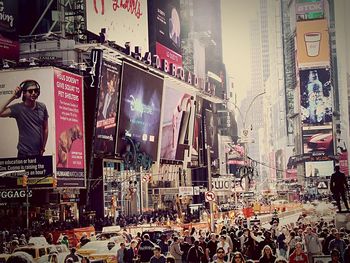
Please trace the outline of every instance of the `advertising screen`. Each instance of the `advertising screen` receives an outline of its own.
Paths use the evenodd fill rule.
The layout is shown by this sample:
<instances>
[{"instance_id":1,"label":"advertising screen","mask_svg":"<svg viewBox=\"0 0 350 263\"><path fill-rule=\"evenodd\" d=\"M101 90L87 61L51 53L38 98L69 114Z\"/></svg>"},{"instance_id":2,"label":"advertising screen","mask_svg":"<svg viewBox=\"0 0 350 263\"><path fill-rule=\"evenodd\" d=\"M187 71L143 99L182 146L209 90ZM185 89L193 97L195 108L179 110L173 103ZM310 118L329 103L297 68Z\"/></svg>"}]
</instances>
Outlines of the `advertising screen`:
<instances>
[{"instance_id":1,"label":"advertising screen","mask_svg":"<svg viewBox=\"0 0 350 263\"><path fill-rule=\"evenodd\" d=\"M166 59L170 62L178 66L182 66L181 44L180 1L178 0L162 1L164 0L152 0L148 2L149 25L149 29L150 45L151 51L158 55L162 59Z\"/></svg>"},{"instance_id":2,"label":"advertising screen","mask_svg":"<svg viewBox=\"0 0 350 263\"><path fill-rule=\"evenodd\" d=\"M198 164L202 164L203 160L203 143L204 137L203 139L202 113L203 107L202 109L203 103L203 98L202 98L198 96L196 97L195 108L195 114L193 131L192 150L192 157L191 157L193 161L198 162Z\"/></svg>"},{"instance_id":3,"label":"advertising screen","mask_svg":"<svg viewBox=\"0 0 350 263\"><path fill-rule=\"evenodd\" d=\"M118 133L117 152L122 154L126 149L126 144L122 137L127 135L136 141L140 143L140 150L151 156L153 160L157 160L159 138L160 118L162 101L163 87L163 79L157 76L134 67L124 62L124 65L121 89L120 113Z\"/></svg>"},{"instance_id":4,"label":"advertising screen","mask_svg":"<svg viewBox=\"0 0 350 263\"><path fill-rule=\"evenodd\" d=\"M306 177L324 177L331 176L334 171L333 161L320 161L316 162L305 162L305 172Z\"/></svg>"},{"instance_id":5,"label":"advertising screen","mask_svg":"<svg viewBox=\"0 0 350 263\"><path fill-rule=\"evenodd\" d=\"M117 44L123 47L126 42L130 42L131 47L136 46L140 46L143 52L149 51L148 40L148 23L147 0L134 0L130 1L116 0L86 0L86 16L87 30L95 34L99 35L102 28L106 28L107 39L113 41Z\"/></svg>"},{"instance_id":6,"label":"advertising screen","mask_svg":"<svg viewBox=\"0 0 350 263\"><path fill-rule=\"evenodd\" d=\"M161 151L160 158L165 159L174 160L176 155L176 151L179 143L184 143L180 141L180 133L186 133L188 125L188 121L185 121L189 118L191 109L192 101L192 95L176 89L171 85L176 86L168 82L165 83L164 100L165 102L163 106L162 136L161 147Z\"/></svg>"},{"instance_id":7,"label":"advertising screen","mask_svg":"<svg viewBox=\"0 0 350 263\"><path fill-rule=\"evenodd\" d=\"M319 66L326 66L330 65L330 55L329 38L328 25L327 20L324 19L320 20L314 20L297 22L296 30L297 48L297 59L299 68Z\"/></svg>"},{"instance_id":8,"label":"advertising screen","mask_svg":"<svg viewBox=\"0 0 350 263\"><path fill-rule=\"evenodd\" d=\"M104 60L101 71L102 78L101 79L101 83L99 86L99 99L95 135L95 140L94 149L96 153L114 154L115 150L116 120L117 118L120 83L121 65Z\"/></svg>"},{"instance_id":9,"label":"advertising screen","mask_svg":"<svg viewBox=\"0 0 350 263\"><path fill-rule=\"evenodd\" d=\"M331 128L332 123L333 101L333 90L330 79L330 70L327 68L323 68L319 69L299 70L300 82L301 114L302 118L303 130Z\"/></svg>"},{"instance_id":10,"label":"advertising screen","mask_svg":"<svg viewBox=\"0 0 350 263\"><path fill-rule=\"evenodd\" d=\"M204 119L205 139L206 143L211 147L211 153L212 160L217 159L218 157L218 120L215 112L214 111L214 105L213 103L206 100L204 100Z\"/></svg>"},{"instance_id":11,"label":"advertising screen","mask_svg":"<svg viewBox=\"0 0 350 263\"><path fill-rule=\"evenodd\" d=\"M303 0L298 0L295 5L296 9L296 16L298 21L303 20L307 20L318 19L323 18L324 14L324 4L323 0L315 0L311 1Z\"/></svg>"},{"instance_id":12,"label":"advertising screen","mask_svg":"<svg viewBox=\"0 0 350 263\"><path fill-rule=\"evenodd\" d=\"M0 154L0 174L13 171L15 177L17 172L24 171L28 173L28 184L32 183L33 178L41 178L41 182L35 183L35 187L52 186L53 160L55 140L54 121L54 103L52 94L53 86L53 75L52 68L45 68L41 69L36 69L5 71L0 72L0 105L4 105L5 109L0 109L1 123ZM22 185L13 181L1 180L0 187L14 187ZM15 95L15 90L17 86L22 92Z\"/></svg>"},{"instance_id":13,"label":"advertising screen","mask_svg":"<svg viewBox=\"0 0 350 263\"><path fill-rule=\"evenodd\" d=\"M7 59L14 60L18 59L19 55L19 44L17 31L18 7L18 1L8 0L0 0L0 58L3 58Z\"/></svg>"},{"instance_id":14,"label":"advertising screen","mask_svg":"<svg viewBox=\"0 0 350 263\"><path fill-rule=\"evenodd\" d=\"M319 154L326 155L332 155L334 151L333 142L333 135L332 130L331 130L325 129L327 130L313 130L303 131L303 148L304 154L321 155Z\"/></svg>"},{"instance_id":15,"label":"advertising screen","mask_svg":"<svg viewBox=\"0 0 350 263\"><path fill-rule=\"evenodd\" d=\"M59 187L84 187L85 183L84 170L85 165L84 140L83 102L83 79L81 76L59 69L54 69L54 82L55 114L56 146L56 173Z\"/></svg>"}]
</instances>

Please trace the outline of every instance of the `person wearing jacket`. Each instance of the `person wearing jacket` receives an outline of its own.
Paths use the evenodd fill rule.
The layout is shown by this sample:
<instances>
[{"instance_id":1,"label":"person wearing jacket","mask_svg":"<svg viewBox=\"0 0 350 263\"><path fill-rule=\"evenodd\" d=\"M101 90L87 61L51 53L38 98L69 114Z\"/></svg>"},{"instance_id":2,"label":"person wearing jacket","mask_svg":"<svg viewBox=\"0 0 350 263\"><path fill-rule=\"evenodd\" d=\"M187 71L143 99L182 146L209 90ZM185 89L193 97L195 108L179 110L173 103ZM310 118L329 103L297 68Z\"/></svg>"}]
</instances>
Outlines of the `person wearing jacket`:
<instances>
[{"instance_id":1,"label":"person wearing jacket","mask_svg":"<svg viewBox=\"0 0 350 263\"><path fill-rule=\"evenodd\" d=\"M171 245L169 250L170 254L174 257L175 261L175 263L182 263L182 259L183 251L181 251L180 246L180 242L178 237L176 236L175 236Z\"/></svg>"},{"instance_id":2,"label":"person wearing jacket","mask_svg":"<svg viewBox=\"0 0 350 263\"><path fill-rule=\"evenodd\" d=\"M190 263L198 263L200 262L200 258L204 255L204 253L202 249L199 245L199 241L197 239L195 242L194 240L194 245L189 249L187 257L187 262Z\"/></svg>"},{"instance_id":3,"label":"person wearing jacket","mask_svg":"<svg viewBox=\"0 0 350 263\"><path fill-rule=\"evenodd\" d=\"M307 254L303 251L303 246L301 242L297 242L295 246L295 250L293 252L289 257L289 262L292 263L309 263Z\"/></svg>"},{"instance_id":4,"label":"person wearing jacket","mask_svg":"<svg viewBox=\"0 0 350 263\"><path fill-rule=\"evenodd\" d=\"M141 242L139 247L138 252L140 258L140 262L149 262L151 258L154 254L153 249L154 251L155 245L154 243L150 241L150 238L148 234L145 234L143 237L144 240Z\"/></svg>"}]
</instances>

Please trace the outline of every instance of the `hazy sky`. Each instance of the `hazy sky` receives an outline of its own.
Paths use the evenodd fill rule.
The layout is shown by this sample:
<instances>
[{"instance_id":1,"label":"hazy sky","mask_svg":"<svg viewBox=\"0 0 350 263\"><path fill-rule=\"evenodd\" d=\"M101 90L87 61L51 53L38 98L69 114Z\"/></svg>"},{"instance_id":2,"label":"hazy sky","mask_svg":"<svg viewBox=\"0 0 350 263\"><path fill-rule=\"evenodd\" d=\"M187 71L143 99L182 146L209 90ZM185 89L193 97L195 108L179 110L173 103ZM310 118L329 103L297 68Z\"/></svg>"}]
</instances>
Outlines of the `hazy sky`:
<instances>
[{"instance_id":1,"label":"hazy sky","mask_svg":"<svg viewBox=\"0 0 350 263\"><path fill-rule=\"evenodd\" d=\"M227 74L230 78L228 83L234 82L234 91L237 95L238 104L244 98L246 93L245 90L250 86L250 35L249 22L256 17L258 10L259 0L221 0L222 4L222 23L223 45L223 60L226 66Z\"/></svg>"}]
</instances>

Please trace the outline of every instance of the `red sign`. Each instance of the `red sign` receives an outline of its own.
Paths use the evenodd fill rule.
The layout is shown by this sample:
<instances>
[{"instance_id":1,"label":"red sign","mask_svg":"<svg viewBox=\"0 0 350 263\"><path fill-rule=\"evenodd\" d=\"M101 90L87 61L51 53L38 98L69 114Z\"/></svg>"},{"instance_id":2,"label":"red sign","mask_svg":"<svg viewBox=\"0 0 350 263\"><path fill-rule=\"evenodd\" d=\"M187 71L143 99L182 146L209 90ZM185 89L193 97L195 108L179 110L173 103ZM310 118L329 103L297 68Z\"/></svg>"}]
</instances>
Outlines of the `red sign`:
<instances>
[{"instance_id":1,"label":"red sign","mask_svg":"<svg viewBox=\"0 0 350 263\"><path fill-rule=\"evenodd\" d=\"M156 53L159 57L160 59L164 59L168 61L170 63L168 64L173 64L177 66L178 67L182 67L182 56L175 52L163 45L157 42L156 45Z\"/></svg>"},{"instance_id":2,"label":"red sign","mask_svg":"<svg viewBox=\"0 0 350 263\"><path fill-rule=\"evenodd\" d=\"M347 176L349 176L348 159L348 155L347 150L345 151L340 153L339 155L339 159L340 171L344 173Z\"/></svg>"}]
</instances>

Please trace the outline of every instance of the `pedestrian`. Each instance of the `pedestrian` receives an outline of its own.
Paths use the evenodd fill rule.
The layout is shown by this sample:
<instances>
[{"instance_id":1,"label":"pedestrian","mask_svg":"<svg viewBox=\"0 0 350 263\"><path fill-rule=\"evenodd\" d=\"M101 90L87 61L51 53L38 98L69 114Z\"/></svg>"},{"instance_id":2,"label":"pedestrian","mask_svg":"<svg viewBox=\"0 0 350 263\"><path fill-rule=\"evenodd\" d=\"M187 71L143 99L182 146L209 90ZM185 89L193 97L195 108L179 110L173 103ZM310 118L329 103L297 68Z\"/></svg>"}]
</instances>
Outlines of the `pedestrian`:
<instances>
[{"instance_id":1,"label":"pedestrian","mask_svg":"<svg viewBox=\"0 0 350 263\"><path fill-rule=\"evenodd\" d=\"M196 263L200 262L200 258L204 255L204 253L202 249L199 245L199 241L197 240L195 240L194 243L194 245L189 249L187 257L187 262L190 263Z\"/></svg>"},{"instance_id":2,"label":"pedestrian","mask_svg":"<svg viewBox=\"0 0 350 263\"><path fill-rule=\"evenodd\" d=\"M37 100L40 95L40 86L38 82L34 80L25 80L16 88L11 96L0 109L0 117L10 117L16 120L19 132L17 148L18 151L17 158L25 158L29 157L42 156L44 152L48 137L48 112L45 104L37 101ZM22 102L9 105L13 101L19 98L22 94Z\"/></svg>"},{"instance_id":3,"label":"pedestrian","mask_svg":"<svg viewBox=\"0 0 350 263\"><path fill-rule=\"evenodd\" d=\"M161 248L159 246L155 246L153 250L154 254L150 259L150 263L166 263L166 257L162 254L161 253ZM119 263L119 261L117 262Z\"/></svg>"},{"instance_id":4,"label":"pedestrian","mask_svg":"<svg viewBox=\"0 0 350 263\"><path fill-rule=\"evenodd\" d=\"M158 244L161 249L161 253L164 255L168 255L167 254L169 251L169 246L167 242L167 236L164 234L162 234L160 238L160 240L159 244Z\"/></svg>"},{"instance_id":5,"label":"pedestrian","mask_svg":"<svg viewBox=\"0 0 350 263\"><path fill-rule=\"evenodd\" d=\"M182 259L183 251L181 251L180 246L180 241L178 237L176 236L175 236L171 245L170 246L170 251L169 249L170 254L174 257L175 261L175 263L181 263L182 261Z\"/></svg>"},{"instance_id":6,"label":"pedestrian","mask_svg":"<svg viewBox=\"0 0 350 263\"><path fill-rule=\"evenodd\" d=\"M331 259L330 263L339 263L343 262L341 260L340 252L336 249L333 249L332 251L331 249Z\"/></svg>"},{"instance_id":7,"label":"pedestrian","mask_svg":"<svg viewBox=\"0 0 350 263\"><path fill-rule=\"evenodd\" d=\"M127 263L133 263L137 261L137 245L138 241L136 240L132 240L128 249L126 249L124 256L124 262Z\"/></svg>"},{"instance_id":8,"label":"pedestrian","mask_svg":"<svg viewBox=\"0 0 350 263\"><path fill-rule=\"evenodd\" d=\"M79 258L76 254L76 250L75 248L71 248L70 254L67 255L64 262L66 263L70 260L69 259L73 262L79 262Z\"/></svg>"},{"instance_id":9,"label":"pedestrian","mask_svg":"<svg viewBox=\"0 0 350 263\"><path fill-rule=\"evenodd\" d=\"M308 256L309 262L312 262L313 256L320 255L322 254L322 248L320 239L319 239L317 234L313 232L310 226L308 226L305 231L304 238L305 245Z\"/></svg>"},{"instance_id":10,"label":"pedestrian","mask_svg":"<svg viewBox=\"0 0 350 263\"><path fill-rule=\"evenodd\" d=\"M212 262L215 263L226 263L227 261L226 262L224 258L225 256L225 252L222 248L218 248L216 252L216 259Z\"/></svg>"},{"instance_id":11,"label":"pedestrian","mask_svg":"<svg viewBox=\"0 0 350 263\"><path fill-rule=\"evenodd\" d=\"M337 232L334 239L331 241L330 241L328 249L329 251L333 251L335 248L340 254L340 258L343 263L344 260L343 256L345 251L345 250L347 246L344 240L341 238L340 233L341 232Z\"/></svg>"},{"instance_id":12,"label":"pedestrian","mask_svg":"<svg viewBox=\"0 0 350 263\"><path fill-rule=\"evenodd\" d=\"M245 263L245 259L242 253L237 251L238 252L234 252L233 254L233 258L232 263Z\"/></svg>"},{"instance_id":13,"label":"pedestrian","mask_svg":"<svg viewBox=\"0 0 350 263\"><path fill-rule=\"evenodd\" d=\"M273 253L271 247L267 245L266 244L264 248L263 248L261 256L259 260L259 263L274 263L276 259L276 257Z\"/></svg>"},{"instance_id":14,"label":"pedestrian","mask_svg":"<svg viewBox=\"0 0 350 263\"><path fill-rule=\"evenodd\" d=\"M154 250L155 245L154 243L150 241L150 237L148 234L144 234L143 237L144 240L141 242L138 250L138 254L140 258L140 262L149 262L151 257L154 255L153 248Z\"/></svg>"},{"instance_id":15,"label":"pedestrian","mask_svg":"<svg viewBox=\"0 0 350 263\"><path fill-rule=\"evenodd\" d=\"M330 185L330 189L333 195L333 196L337 203L338 211L341 212L340 196L342 199L344 203L347 210L349 210L349 208L347 200L346 193L349 189L348 187L347 180L344 173L340 172L340 166L336 165L334 168L335 172L331 176Z\"/></svg>"},{"instance_id":16,"label":"pedestrian","mask_svg":"<svg viewBox=\"0 0 350 263\"><path fill-rule=\"evenodd\" d=\"M291 255L290 253L289 259L289 263L308 263L308 257L304 250L303 251L303 246L301 242L297 242L295 246L295 249Z\"/></svg>"},{"instance_id":17,"label":"pedestrian","mask_svg":"<svg viewBox=\"0 0 350 263\"><path fill-rule=\"evenodd\" d=\"M120 247L117 251L117 259L118 263L125 263L124 258L125 260L126 248L125 243L121 242L123 243L120 243Z\"/></svg>"},{"instance_id":18,"label":"pedestrian","mask_svg":"<svg viewBox=\"0 0 350 263\"><path fill-rule=\"evenodd\" d=\"M67 246L68 249L69 247L69 241L67 236L63 236L62 241L61 239L61 244L63 244Z\"/></svg>"},{"instance_id":19,"label":"pedestrian","mask_svg":"<svg viewBox=\"0 0 350 263\"><path fill-rule=\"evenodd\" d=\"M210 239L207 244L207 249L209 257L209 261L212 261L213 260L213 256L217 253L217 245L218 241L216 239L216 234L212 233L210 236Z\"/></svg>"}]
</instances>

